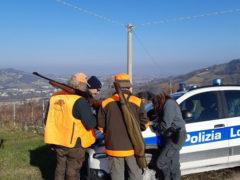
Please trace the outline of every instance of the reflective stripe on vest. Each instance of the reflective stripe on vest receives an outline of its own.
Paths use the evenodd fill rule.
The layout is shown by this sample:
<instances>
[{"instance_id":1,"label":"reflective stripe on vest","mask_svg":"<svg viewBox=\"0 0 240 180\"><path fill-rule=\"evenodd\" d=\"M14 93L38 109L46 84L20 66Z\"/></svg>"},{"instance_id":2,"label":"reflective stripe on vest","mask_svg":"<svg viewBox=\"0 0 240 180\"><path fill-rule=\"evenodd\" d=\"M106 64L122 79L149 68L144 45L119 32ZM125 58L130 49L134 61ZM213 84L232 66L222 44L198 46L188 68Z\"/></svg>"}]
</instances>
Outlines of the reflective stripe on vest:
<instances>
[{"instance_id":1,"label":"reflective stripe on vest","mask_svg":"<svg viewBox=\"0 0 240 180\"><path fill-rule=\"evenodd\" d=\"M124 157L131 156L135 154L134 150L112 150L106 149L106 154L110 155L108 156L119 157Z\"/></svg>"},{"instance_id":2,"label":"reflective stripe on vest","mask_svg":"<svg viewBox=\"0 0 240 180\"><path fill-rule=\"evenodd\" d=\"M78 136L81 140L81 146L85 148L91 146L95 141L95 133L94 129L90 130L88 130L85 128L80 120L73 117L72 112L73 106L76 101L76 100L80 98L80 96L69 94L65 94L59 95L59 92L57 95L53 95L50 99L49 108L47 119L44 136L44 142L48 144L52 144L59 145L71 148L75 146Z\"/></svg>"}]
</instances>

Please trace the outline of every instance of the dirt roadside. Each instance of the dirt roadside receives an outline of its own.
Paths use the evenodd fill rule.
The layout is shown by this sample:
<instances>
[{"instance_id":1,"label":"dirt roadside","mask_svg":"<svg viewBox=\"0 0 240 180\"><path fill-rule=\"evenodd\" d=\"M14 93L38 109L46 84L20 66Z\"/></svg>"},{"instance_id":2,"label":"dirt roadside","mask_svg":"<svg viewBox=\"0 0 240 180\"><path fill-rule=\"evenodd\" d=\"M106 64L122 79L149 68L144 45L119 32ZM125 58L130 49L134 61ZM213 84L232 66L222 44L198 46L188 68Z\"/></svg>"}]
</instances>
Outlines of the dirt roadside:
<instances>
[{"instance_id":1,"label":"dirt roadside","mask_svg":"<svg viewBox=\"0 0 240 180\"><path fill-rule=\"evenodd\" d=\"M215 171L211 171L202 173L198 173L189 175L185 175L181 177L181 180L240 180L240 167L236 167L234 168L224 169Z\"/></svg>"}]
</instances>

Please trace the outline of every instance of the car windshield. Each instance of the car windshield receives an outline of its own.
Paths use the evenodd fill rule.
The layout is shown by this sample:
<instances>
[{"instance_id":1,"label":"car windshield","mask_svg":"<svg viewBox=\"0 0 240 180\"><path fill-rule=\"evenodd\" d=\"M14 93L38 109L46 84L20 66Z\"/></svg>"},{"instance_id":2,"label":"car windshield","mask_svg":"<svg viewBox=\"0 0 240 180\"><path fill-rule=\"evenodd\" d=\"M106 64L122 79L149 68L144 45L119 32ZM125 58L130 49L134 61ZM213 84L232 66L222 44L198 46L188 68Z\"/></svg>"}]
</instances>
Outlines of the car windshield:
<instances>
[{"instance_id":1,"label":"car windshield","mask_svg":"<svg viewBox=\"0 0 240 180\"><path fill-rule=\"evenodd\" d=\"M184 92L177 92L170 95L176 100L180 97L186 93ZM145 106L145 111L148 112L153 109L153 107L152 103L150 103Z\"/></svg>"},{"instance_id":2,"label":"car windshield","mask_svg":"<svg viewBox=\"0 0 240 180\"><path fill-rule=\"evenodd\" d=\"M187 92L177 92L170 95L176 100L180 97L186 93Z\"/></svg>"}]
</instances>

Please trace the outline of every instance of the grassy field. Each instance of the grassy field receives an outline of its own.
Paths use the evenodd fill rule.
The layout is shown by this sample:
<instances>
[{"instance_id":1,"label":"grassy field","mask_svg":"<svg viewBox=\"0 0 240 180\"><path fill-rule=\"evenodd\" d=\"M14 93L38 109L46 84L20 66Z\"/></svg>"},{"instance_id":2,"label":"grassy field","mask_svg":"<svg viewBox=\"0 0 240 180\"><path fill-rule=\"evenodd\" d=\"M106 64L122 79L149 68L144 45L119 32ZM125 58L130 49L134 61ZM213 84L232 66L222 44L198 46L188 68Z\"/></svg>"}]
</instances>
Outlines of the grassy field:
<instances>
[{"instance_id":1,"label":"grassy field","mask_svg":"<svg viewBox=\"0 0 240 180\"><path fill-rule=\"evenodd\" d=\"M0 180L43 180L53 180L54 171L56 164L56 159L55 152L51 151L49 146L43 143L43 134L37 134L32 132L28 132L20 130L0 129L0 139L4 140L2 149L0 147ZM236 180L240 179L240 167L215 171L201 173L183 176L181 179L184 180Z\"/></svg>"},{"instance_id":2,"label":"grassy field","mask_svg":"<svg viewBox=\"0 0 240 180\"><path fill-rule=\"evenodd\" d=\"M43 143L43 135L23 131L19 130L0 129L0 139L4 139L3 146L0 150L0 180L20 180L31 179L35 180L46 179L53 179L54 169L56 163L55 160L55 153L51 151L49 147Z\"/></svg>"}]
</instances>

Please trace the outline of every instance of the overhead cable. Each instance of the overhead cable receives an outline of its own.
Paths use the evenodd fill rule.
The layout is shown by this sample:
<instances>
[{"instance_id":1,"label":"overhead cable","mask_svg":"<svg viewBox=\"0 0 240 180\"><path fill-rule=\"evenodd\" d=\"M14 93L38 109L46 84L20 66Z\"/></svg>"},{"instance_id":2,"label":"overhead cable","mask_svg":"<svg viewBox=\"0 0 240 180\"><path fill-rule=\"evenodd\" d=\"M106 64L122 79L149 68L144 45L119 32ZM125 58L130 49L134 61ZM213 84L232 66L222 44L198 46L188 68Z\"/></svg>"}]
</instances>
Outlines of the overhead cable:
<instances>
[{"instance_id":1,"label":"overhead cable","mask_svg":"<svg viewBox=\"0 0 240 180\"><path fill-rule=\"evenodd\" d=\"M132 31L134 35L134 38L135 36L138 42L142 47L146 54L149 56L150 60L152 60L159 69L161 67L149 52L145 47L141 40L140 39L137 35L135 31L134 30Z\"/></svg>"},{"instance_id":2,"label":"overhead cable","mask_svg":"<svg viewBox=\"0 0 240 180\"><path fill-rule=\"evenodd\" d=\"M214 12L198 15L190 16L186 17L182 17L170 19L162 20L158 21L154 21L140 24L134 25L134 27L145 26L156 24L162 24L172 22L180 21L184 21L193 19L198 18L210 16L214 16L218 15L227 14L238 12L240 12L240 11L239 7L238 9L227 10ZM106 21L111 23L120 25L125 28L127 28L127 26L121 23L111 19L98 14L87 10L79 7L63 0L55 0L58 2L69 7L76 9L84 13L94 16L98 18Z\"/></svg>"},{"instance_id":3,"label":"overhead cable","mask_svg":"<svg viewBox=\"0 0 240 180\"><path fill-rule=\"evenodd\" d=\"M182 21L189 20L191 19L204 17L209 16L214 16L218 15L227 14L231 13L240 12L240 9L233 9L231 10L227 10L215 12L207 13L208 14L197 15L193 16L183 17L176 18L163 20L159 21L155 21L141 24L134 25L135 27L138 26L145 26L155 24L161 24L171 22Z\"/></svg>"},{"instance_id":4,"label":"overhead cable","mask_svg":"<svg viewBox=\"0 0 240 180\"><path fill-rule=\"evenodd\" d=\"M127 27L123 24L113 20L100 15L95 13L79 7L65 1L61 0L55 0L58 2L67 6L78 10L84 13L94 16L106 21L111 23L120 25L124 27Z\"/></svg>"}]
</instances>

